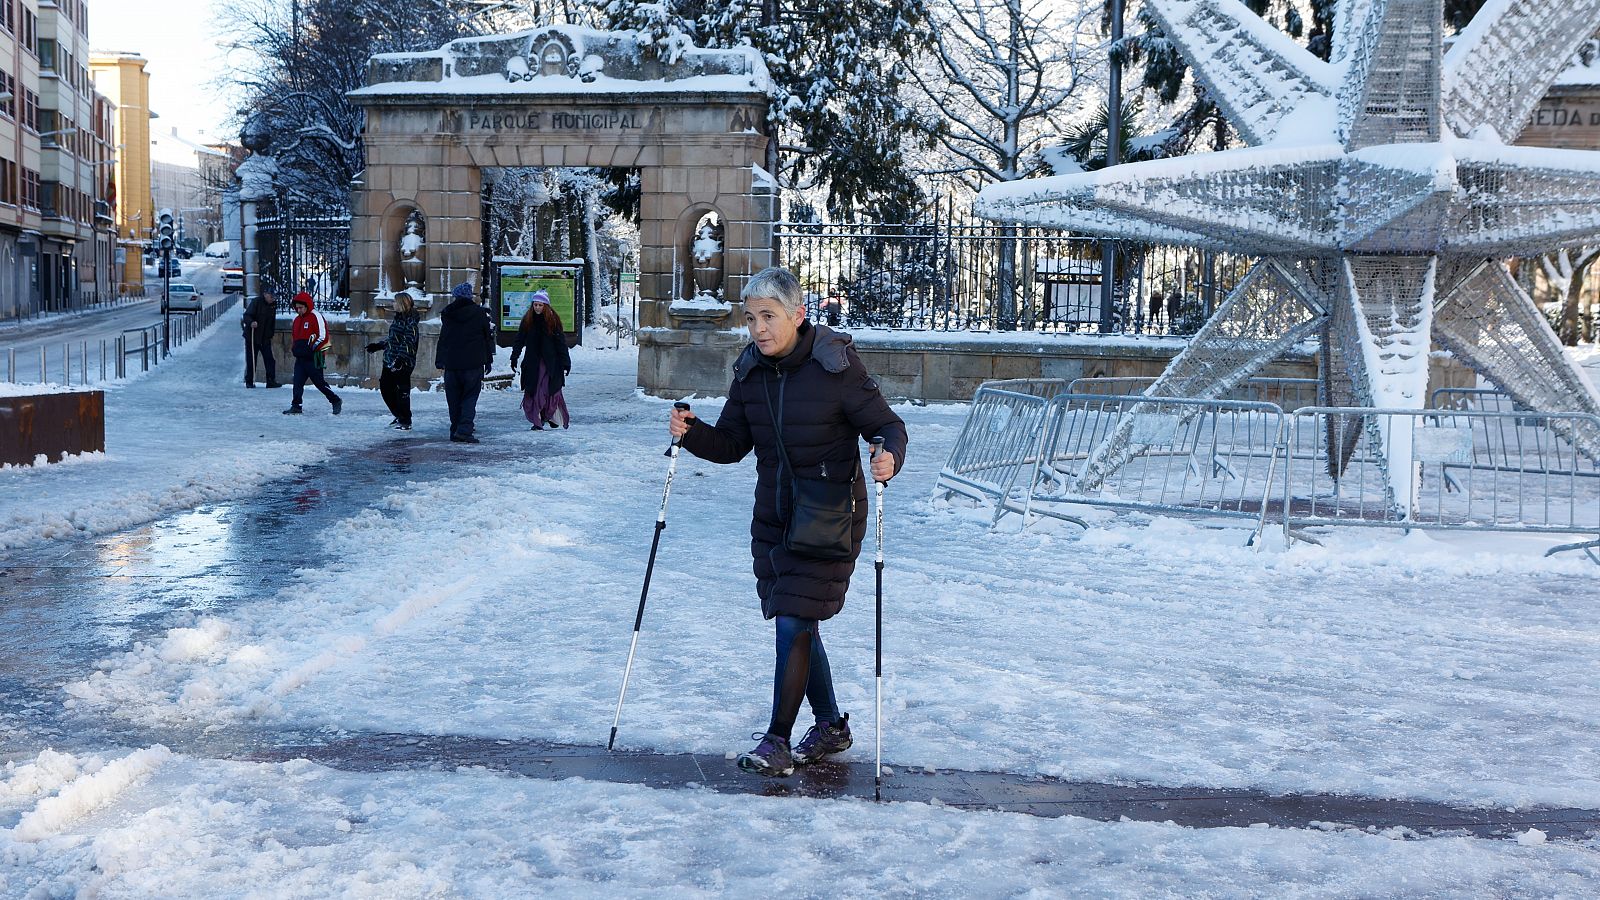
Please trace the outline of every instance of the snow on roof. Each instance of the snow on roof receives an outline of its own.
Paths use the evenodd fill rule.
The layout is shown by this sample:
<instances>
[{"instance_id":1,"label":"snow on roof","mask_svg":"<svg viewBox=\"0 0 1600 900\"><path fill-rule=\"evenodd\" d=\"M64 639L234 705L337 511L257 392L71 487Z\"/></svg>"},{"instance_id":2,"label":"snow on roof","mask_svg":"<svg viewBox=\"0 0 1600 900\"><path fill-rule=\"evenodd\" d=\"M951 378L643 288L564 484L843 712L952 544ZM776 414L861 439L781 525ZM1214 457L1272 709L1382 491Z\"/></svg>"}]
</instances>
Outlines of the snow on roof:
<instances>
[{"instance_id":1,"label":"snow on roof","mask_svg":"<svg viewBox=\"0 0 1600 900\"><path fill-rule=\"evenodd\" d=\"M501 35L461 39L429 52L376 54L370 59L365 86L349 93L352 98L449 94L470 96L548 94L728 93L765 94L771 84L761 55L751 47L720 49L682 48L671 61L650 58L644 51L647 40L637 31L608 32L574 26L554 26Z\"/></svg>"}]
</instances>

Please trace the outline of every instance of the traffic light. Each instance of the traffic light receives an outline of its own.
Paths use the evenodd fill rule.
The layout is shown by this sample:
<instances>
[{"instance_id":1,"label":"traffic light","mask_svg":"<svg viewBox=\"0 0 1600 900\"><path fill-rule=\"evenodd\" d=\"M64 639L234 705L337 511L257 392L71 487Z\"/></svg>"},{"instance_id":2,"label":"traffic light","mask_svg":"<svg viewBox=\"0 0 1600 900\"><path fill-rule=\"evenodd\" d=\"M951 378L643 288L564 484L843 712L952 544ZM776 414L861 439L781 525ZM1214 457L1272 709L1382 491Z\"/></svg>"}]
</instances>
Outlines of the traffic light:
<instances>
[{"instance_id":1,"label":"traffic light","mask_svg":"<svg viewBox=\"0 0 1600 900\"><path fill-rule=\"evenodd\" d=\"M163 208L158 213L158 249L165 253L170 252L175 245L174 228L174 216L171 208Z\"/></svg>"}]
</instances>

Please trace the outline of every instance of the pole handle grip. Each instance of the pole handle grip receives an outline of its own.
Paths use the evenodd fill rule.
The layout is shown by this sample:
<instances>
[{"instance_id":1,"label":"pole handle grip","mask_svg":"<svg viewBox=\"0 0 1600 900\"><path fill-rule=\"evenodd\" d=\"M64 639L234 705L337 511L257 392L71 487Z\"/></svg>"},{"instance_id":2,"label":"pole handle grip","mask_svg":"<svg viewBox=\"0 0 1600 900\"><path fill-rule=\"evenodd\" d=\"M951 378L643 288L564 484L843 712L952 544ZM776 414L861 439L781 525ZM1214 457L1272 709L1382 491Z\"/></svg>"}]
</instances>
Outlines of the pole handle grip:
<instances>
[{"instance_id":1,"label":"pole handle grip","mask_svg":"<svg viewBox=\"0 0 1600 900\"><path fill-rule=\"evenodd\" d=\"M673 455L673 449L679 446L680 439L675 437L671 441L669 448L662 454L669 457ZM692 405L685 401L677 401L673 404L675 409L685 411L689 411Z\"/></svg>"}]
</instances>

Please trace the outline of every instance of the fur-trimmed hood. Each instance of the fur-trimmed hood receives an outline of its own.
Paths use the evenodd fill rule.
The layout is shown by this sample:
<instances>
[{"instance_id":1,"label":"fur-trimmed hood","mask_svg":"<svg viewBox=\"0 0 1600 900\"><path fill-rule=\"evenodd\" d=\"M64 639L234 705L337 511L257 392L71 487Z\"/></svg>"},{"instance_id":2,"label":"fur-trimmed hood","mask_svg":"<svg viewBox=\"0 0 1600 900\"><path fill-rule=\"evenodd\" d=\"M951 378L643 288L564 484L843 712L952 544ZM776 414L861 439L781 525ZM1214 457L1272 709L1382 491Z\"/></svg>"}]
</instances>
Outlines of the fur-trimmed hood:
<instances>
[{"instance_id":1,"label":"fur-trimmed hood","mask_svg":"<svg viewBox=\"0 0 1600 900\"><path fill-rule=\"evenodd\" d=\"M733 364L735 381L742 381L762 363L782 368L796 368L813 358L828 372L836 374L843 372L849 367L848 349L852 343L851 335L833 330L825 325L813 324L807 319L800 327L798 344L790 354L779 360L772 360L762 355L753 342L748 345Z\"/></svg>"}]
</instances>

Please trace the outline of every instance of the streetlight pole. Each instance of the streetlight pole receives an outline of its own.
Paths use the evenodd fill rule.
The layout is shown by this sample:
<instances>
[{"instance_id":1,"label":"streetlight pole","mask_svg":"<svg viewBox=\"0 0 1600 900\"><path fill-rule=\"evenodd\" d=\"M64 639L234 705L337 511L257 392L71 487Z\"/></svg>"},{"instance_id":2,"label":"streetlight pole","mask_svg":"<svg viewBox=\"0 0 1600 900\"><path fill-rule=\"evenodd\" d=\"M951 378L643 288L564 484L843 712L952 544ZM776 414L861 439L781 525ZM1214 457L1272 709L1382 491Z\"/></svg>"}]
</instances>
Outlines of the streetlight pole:
<instances>
[{"instance_id":1,"label":"streetlight pole","mask_svg":"<svg viewBox=\"0 0 1600 900\"><path fill-rule=\"evenodd\" d=\"M1122 75L1120 44L1123 38L1124 0L1111 0L1111 26L1107 109L1106 168L1119 164L1122 129L1122 112L1120 100ZM1116 246L1109 237L1102 241L1102 283L1099 333L1113 332L1115 311L1115 292Z\"/></svg>"}]
</instances>

